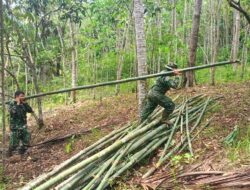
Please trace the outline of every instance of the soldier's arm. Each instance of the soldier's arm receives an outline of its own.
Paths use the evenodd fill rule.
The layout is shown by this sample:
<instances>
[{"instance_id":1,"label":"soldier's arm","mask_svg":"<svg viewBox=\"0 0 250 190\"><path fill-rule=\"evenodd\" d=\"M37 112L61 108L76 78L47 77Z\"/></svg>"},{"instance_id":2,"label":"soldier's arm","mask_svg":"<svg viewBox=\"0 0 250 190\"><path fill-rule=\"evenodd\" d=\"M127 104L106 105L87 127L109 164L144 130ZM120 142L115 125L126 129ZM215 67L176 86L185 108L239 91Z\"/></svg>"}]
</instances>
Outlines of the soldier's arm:
<instances>
[{"instance_id":1,"label":"soldier's arm","mask_svg":"<svg viewBox=\"0 0 250 190\"><path fill-rule=\"evenodd\" d=\"M26 112L31 113L35 112L33 110L29 104L25 102L24 104L23 102L23 104L25 108Z\"/></svg>"},{"instance_id":2,"label":"soldier's arm","mask_svg":"<svg viewBox=\"0 0 250 190\"><path fill-rule=\"evenodd\" d=\"M12 102L10 102L8 106L8 110L11 116L13 116L16 112L16 105Z\"/></svg>"},{"instance_id":3,"label":"soldier's arm","mask_svg":"<svg viewBox=\"0 0 250 190\"><path fill-rule=\"evenodd\" d=\"M180 78L178 77L173 78L175 79L170 78L168 81L170 88L177 89L179 86L180 82Z\"/></svg>"}]
</instances>

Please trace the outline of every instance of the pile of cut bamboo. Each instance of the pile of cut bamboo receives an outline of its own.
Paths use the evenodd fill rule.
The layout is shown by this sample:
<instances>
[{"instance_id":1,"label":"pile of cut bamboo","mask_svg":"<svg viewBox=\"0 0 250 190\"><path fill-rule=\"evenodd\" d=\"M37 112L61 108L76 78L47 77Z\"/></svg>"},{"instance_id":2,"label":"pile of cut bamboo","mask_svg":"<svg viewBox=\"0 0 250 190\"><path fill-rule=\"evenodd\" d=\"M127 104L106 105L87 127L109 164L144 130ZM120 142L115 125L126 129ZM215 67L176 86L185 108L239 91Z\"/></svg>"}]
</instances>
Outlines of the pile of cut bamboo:
<instances>
[{"instance_id":1,"label":"pile of cut bamboo","mask_svg":"<svg viewBox=\"0 0 250 190\"><path fill-rule=\"evenodd\" d=\"M140 124L135 123L127 125L119 129L114 131L87 148L83 150L48 173L40 176L30 182L21 189L28 190L34 189L39 190L55 189L60 190L80 189L85 190L103 190L115 183L115 180L142 160L156 152L160 147L164 147L161 153L160 158L155 167L150 169L143 177L147 177L154 173L155 170L161 166L173 155L187 149L193 154L192 146L192 142L203 129L211 122L210 118L205 125L200 125L202 119L204 115L214 104L216 98L211 98L204 95L200 95L190 98L184 98L171 115L170 121L174 124L170 126L161 122L162 108L157 108L146 121ZM181 134L181 141L175 142L176 133Z\"/></svg>"}]
</instances>

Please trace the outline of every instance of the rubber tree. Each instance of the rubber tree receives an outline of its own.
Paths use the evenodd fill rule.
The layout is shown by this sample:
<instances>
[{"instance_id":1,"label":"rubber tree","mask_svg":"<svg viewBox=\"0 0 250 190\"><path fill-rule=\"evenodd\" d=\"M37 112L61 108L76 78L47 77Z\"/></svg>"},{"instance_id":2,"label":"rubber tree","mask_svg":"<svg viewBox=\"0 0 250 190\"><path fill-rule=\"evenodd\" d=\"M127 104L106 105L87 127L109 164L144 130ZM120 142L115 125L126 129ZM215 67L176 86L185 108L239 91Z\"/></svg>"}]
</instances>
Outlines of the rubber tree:
<instances>
[{"instance_id":1,"label":"rubber tree","mask_svg":"<svg viewBox=\"0 0 250 190\"><path fill-rule=\"evenodd\" d=\"M234 61L238 59L239 48L240 40L240 12L238 10L234 10L234 19L233 36L231 52L231 60ZM237 64L234 64L233 69L235 74L236 74L237 68Z\"/></svg>"},{"instance_id":2,"label":"rubber tree","mask_svg":"<svg viewBox=\"0 0 250 190\"><path fill-rule=\"evenodd\" d=\"M4 106L5 98L5 81L4 83L5 75L5 69L4 52L4 27L3 10L3 4L2 0L0 0L0 36L1 54L1 98L3 106L2 107L2 138L3 150L4 150L5 146L5 140L6 142L5 135L5 131L6 133L5 126L5 104ZM5 159L4 155L5 155L4 151L3 152L2 155L2 164L4 168L5 163ZM4 178L4 173L2 175Z\"/></svg>"},{"instance_id":3,"label":"rubber tree","mask_svg":"<svg viewBox=\"0 0 250 190\"><path fill-rule=\"evenodd\" d=\"M200 24L200 20L202 4L202 0L196 0L195 2L195 6L193 16L192 30L191 34L189 50L189 56L188 67L196 66L195 65L196 58L196 54L198 43L198 36ZM186 73L187 80L186 82L186 86L191 87L194 85L195 81L195 75L194 71L191 71Z\"/></svg>"},{"instance_id":4,"label":"rubber tree","mask_svg":"<svg viewBox=\"0 0 250 190\"><path fill-rule=\"evenodd\" d=\"M241 1L239 0L227 0L229 5L230 6L238 11L243 14L246 19L248 23L249 25L250 23L250 13L247 12L241 5ZM248 0L246 2L250 3L249 2Z\"/></svg>"},{"instance_id":5,"label":"rubber tree","mask_svg":"<svg viewBox=\"0 0 250 190\"><path fill-rule=\"evenodd\" d=\"M147 68L146 41L145 37L144 20L144 9L143 5L142 0L134 0L134 16L135 24L136 44L136 48L137 62L138 76L142 76L147 74ZM138 110L140 115L142 108L144 99L145 99L147 91L147 84L146 80L141 80L137 83L138 85Z\"/></svg>"}]
</instances>

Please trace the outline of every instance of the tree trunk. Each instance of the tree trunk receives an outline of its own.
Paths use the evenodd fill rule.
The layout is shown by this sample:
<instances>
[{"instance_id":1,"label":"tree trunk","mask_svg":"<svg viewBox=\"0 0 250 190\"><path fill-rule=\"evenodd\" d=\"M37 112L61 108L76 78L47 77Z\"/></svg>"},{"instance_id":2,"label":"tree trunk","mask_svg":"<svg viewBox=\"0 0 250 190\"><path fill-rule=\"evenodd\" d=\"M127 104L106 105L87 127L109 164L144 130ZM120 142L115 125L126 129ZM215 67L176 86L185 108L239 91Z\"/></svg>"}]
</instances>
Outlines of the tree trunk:
<instances>
[{"instance_id":1,"label":"tree trunk","mask_svg":"<svg viewBox=\"0 0 250 190\"><path fill-rule=\"evenodd\" d=\"M66 72L65 65L65 50L63 36L62 32L61 27L57 26L58 37L59 37L61 49L61 55L62 67L63 83L64 88L66 88L66 79L65 70ZM65 105L67 101L67 94L65 94Z\"/></svg>"},{"instance_id":2,"label":"tree trunk","mask_svg":"<svg viewBox=\"0 0 250 190\"><path fill-rule=\"evenodd\" d=\"M3 11L3 4L2 0L0 0L0 36L1 54L1 89L2 107L2 145L3 149L2 158L2 164L3 170L1 175L2 177L3 178L5 177L4 166L5 168L5 148L6 140L5 135L6 137L5 119L5 85L4 81L5 77L5 69L4 52L4 28ZM2 182L3 180L2 178Z\"/></svg>"},{"instance_id":3,"label":"tree trunk","mask_svg":"<svg viewBox=\"0 0 250 190\"><path fill-rule=\"evenodd\" d=\"M76 52L75 45L76 47L75 38L75 34L74 23L70 20L69 26L70 25L71 47L72 66L71 70L72 72L72 88L76 87L78 85L76 84L77 78L77 74L76 57ZM72 95L71 93L73 103L77 102L76 101L76 91L72 91Z\"/></svg>"},{"instance_id":4,"label":"tree trunk","mask_svg":"<svg viewBox=\"0 0 250 190\"><path fill-rule=\"evenodd\" d=\"M188 67L190 67L195 66L196 56L197 47L198 43L198 37L200 21L201 10L202 4L202 0L196 0L194 12L193 17L193 21L192 28L189 51L189 56ZM187 82L186 86L191 87L194 85L195 76L194 71L189 71L191 72L187 72Z\"/></svg>"},{"instance_id":5,"label":"tree trunk","mask_svg":"<svg viewBox=\"0 0 250 190\"><path fill-rule=\"evenodd\" d=\"M142 0L134 0L134 14L135 24L136 44L136 48L138 67L138 76L146 75L147 73L147 62L146 47L146 43L144 27L144 9L143 5ZM139 114L141 113L143 102L146 96L147 90L146 91L147 84L146 80L142 80L138 82L138 108Z\"/></svg>"},{"instance_id":6,"label":"tree trunk","mask_svg":"<svg viewBox=\"0 0 250 190\"><path fill-rule=\"evenodd\" d=\"M161 70L161 56L162 58L161 52L162 36L162 16L161 11L158 11L157 10L156 17L156 22L158 34L158 52L157 67L157 72L160 72ZM156 2L157 6L159 9L160 10L161 2L162 1L158 0Z\"/></svg>"},{"instance_id":7,"label":"tree trunk","mask_svg":"<svg viewBox=\"0 0 250 190\"><path fill-rule=\"evenodd\" d=\"M244 78L245 68L246 65L248 61L248 52L247 41L249 37L250 27L250 25L247 25L245 32L244 41L242 51L242 55L241 62L242 60L241 67L241 73L240 75L242 80Z\"/></svg>"},{"instance_id":8,"label":"tree trunk","mask_svg":"<svg viewBox=\"0 0 250 190\"><path fill-rule=\"evenodd\" d=\"M233 61L237 60L238 56L239 46L240 28L240 12L236 10L234 10L234 20L233 37L231 53L231 61ZM237 69L237 65L239 64L235 63L233 66L234 73L236 74Z\"/></svg>"},{"instance_id":9,"label":"tree trunk","mask_svg":"<svg viewBox=\"0 0 250 190\"><path fill-rule=\"evenodd\" d=\"M219 40L220 34L219 35L220 29L219 31L220 23L220 12L221 2L222 1L218 0L218 3L217 7L215 6L215 2L213 1L210 2L212 3L211 10L212 10L211 13L211 64L214 64L217 60L217 56L219 44ZM210 67L211 79L211 85L215 85L215 69L213 66L211 69ZM215 12L216 8L217 8L216 14Z\"/></svg>"},{"instance_id":10,"label":"tree trunk","mask_svg":"<svg viewBox=\"0 0 250 190\"><path fill-rule=\"evenodd\" d=\"M117 49L119 56L118 54L118 59L117 76L117 80L120 80L122 76L122 70L124 59L124 52L126 44L127 33L129 25L129 23L127 24L125 24L123 35L124 36L120 37L119 31L117 35L118 39L118 45ZM116 95L118 95L120 91L120 85L118 85L120 84L116 85Z\"/></svg>"},{"instance_id":11,"label":"tree trunk","mask_svg":"<svg viewBox=\"0 0 250 190\"><path fill-rule=\"evenodd\" d=\"M28 63L32 73L32 75L35 91L36 94L39 94L40 92L40 90L37 77L36 68L34 61L34 60L31 53L30 47L29 44L27 48L28 52L27 51L28 55L28 60L27 65ZM43 115L42 106L42 102L41 97L39 97L37 98L38 112L38 118L39 116L38 122L39 128L42 128L44 126Z\"/></svg>"}]
</instances>

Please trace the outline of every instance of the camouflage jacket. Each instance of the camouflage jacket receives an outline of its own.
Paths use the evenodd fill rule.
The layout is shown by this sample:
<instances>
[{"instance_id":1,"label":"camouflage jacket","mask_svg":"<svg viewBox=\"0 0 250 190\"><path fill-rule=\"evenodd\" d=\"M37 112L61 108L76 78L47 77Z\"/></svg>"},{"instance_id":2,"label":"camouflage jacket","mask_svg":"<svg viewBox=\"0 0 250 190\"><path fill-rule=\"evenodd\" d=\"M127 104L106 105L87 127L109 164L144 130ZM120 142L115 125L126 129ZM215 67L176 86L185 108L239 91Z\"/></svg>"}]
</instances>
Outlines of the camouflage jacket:
<instances>
[{"instance_id":1,"label":"camouflage jacket","mask_svg":"<svg viewBox=\"0 0 250 190\"><path fill-rule=\"evenodd\" d=\"M27 104L29 103L25 103L17 105L17 102L15 101L11 101L9 104L8 111L9 109L9 119L11 131L12 129L16 129L22 127L27 124L27 113L31 113L33 112L32 108Z\"/></svg>"},{"instance_id":2,"label":"camouflage jacket","mask_svg":"<svg viewBox=\"0 0 250 190\"><path fill-rule=\"evenodd\" d=\"M161 76L157 78L155 83L152 87L151 89L154 91L164 94L171 88L175 89L178 88L178 87L180 83L180 79L179 77L165 76ZM160 73L165 72L167 71L163 71Z\"/></svg>"}]
</instances>

